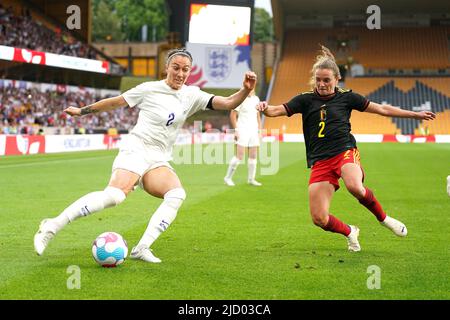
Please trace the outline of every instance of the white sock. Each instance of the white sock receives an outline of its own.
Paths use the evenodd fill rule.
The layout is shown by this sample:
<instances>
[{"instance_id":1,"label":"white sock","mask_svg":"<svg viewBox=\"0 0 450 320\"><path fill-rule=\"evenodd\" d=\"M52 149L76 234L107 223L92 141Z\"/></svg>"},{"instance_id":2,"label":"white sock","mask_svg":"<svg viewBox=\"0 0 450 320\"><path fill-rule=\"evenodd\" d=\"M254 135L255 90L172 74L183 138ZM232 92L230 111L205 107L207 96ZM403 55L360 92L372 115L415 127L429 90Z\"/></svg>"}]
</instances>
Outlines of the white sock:
<instances>
[{"instance_id":1,"label":"white sock","mask_svg":"<svg viewBox=\"0 0 450 320\"><path fill-rule=\"evenodd\" d=\"M255 180L257 164L257 160L256 158L254 159L249 158L248 161L248 180L251 181Z\"/></svg>"},{"instance_id":2,"label":"white sock","mask_svg":"<svg viewBox=\"0 0 450 320\"><path fill-rule=\"evenodd\" d=\"M95 212L101 211L106 208L112 207L117 205L124 201L126 197L125 193L120 189L113 187L107 187L102 191L92 192L83 196L68 207L58 216L51 220L56 226L56 231L61 230L64 226L80 217L86 216Z\"/></svg>"},{"instance_id":3,"label":"white sock","mask_svg":"<svg viewBox=\"0 0 450 320\"><path fill-rule=\"evenodd\" d=\"M180 188L176 188L169 191L164 195L164 199L162 203L155 212L152 216L146 229L143 235L138 244L137 247L141 246L150 247L153 243L170 225L175 219L177 214L178 209L180 208L186 196L184 189Z\"/></svg>"},{"instance_id":4,"label":"white sock","mask_svg":"<svg viewBox=\"0 0 450 320\"><path fill-rule=\"evenodd\" d=\"M240 163L240 160L235 156L234 155L230 162L227 172L226 177L224 178L230 179L232 178L237 168Z\"/></svg>"}]
</instances>

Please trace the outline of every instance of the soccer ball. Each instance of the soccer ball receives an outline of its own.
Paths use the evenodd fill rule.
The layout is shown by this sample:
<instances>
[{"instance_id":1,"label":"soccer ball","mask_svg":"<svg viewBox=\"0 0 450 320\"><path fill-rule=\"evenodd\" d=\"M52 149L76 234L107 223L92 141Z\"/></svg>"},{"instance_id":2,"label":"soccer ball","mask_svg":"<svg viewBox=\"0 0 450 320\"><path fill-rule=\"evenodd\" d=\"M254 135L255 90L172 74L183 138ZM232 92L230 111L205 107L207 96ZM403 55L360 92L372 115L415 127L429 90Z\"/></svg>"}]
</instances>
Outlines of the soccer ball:
<instances>
[{"instance_id":1,"label":"soccer ball","mask_svg":"<svg viewBox=\"0 0 450 320\"><path fill-rule=\"evenodd\" d=\"M127 257L128 251L127 243L120 234L113 232L106 232L101 234L97 237L93 243L92 249L92 253L95 261L103 267L115 267L120 264L124 262L125 258Z\"/></svg>"}]
</instances>

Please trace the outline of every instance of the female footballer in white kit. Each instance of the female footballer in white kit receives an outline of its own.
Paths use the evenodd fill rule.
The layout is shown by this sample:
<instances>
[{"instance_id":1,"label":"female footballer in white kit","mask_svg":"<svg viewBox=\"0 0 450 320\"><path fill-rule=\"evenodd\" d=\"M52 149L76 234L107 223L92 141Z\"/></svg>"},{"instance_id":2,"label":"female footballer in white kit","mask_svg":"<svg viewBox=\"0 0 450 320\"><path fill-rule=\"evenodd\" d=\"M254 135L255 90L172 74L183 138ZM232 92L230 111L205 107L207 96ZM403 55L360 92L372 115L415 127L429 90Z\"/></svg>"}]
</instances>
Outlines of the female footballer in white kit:
<instances>
[{"instance_id":1,"label":"female footballer in white kit","mask_svg":"<svg viewBox=\"0 0 450 320\"><path fill-rule=\"evenodd\" d=\"M184 85L192 69L192 56L186 49L174 49L168 53L166 65L167 78L163 80L144 83L116 97L104 99L83 108L69 107L63 111L72 116L81 116L87 114L112 110L127 106L140 108L137 123L122 146L112 166L112 173L108 186L102 191L98 191L87 194L70 205L57 217L43 220L34 238L34 247L38 255L42 255L50 241L63 227L76 219L119 204L125 200L127 195L138 185L151 195L164 200L152 216L142 238L132 250L129 257L155 263L162 261L151 253L150 247L163 231L165 231L174 220L186 196L185 192L179 179L168 161L172 159L172 149L178 132L188 117L201 110L211 109L216 110L231 110L240 105L254 88L256 83L256 74L250 71L245 74L242 89L227 97L215 96L202 91L197 87Z\"/></svg>"},{"instance_id":2,"label":"female footballer in white kit","mask_svg":"<svg viewBox=\"0 0 450 320\"><path fill-rule=\"evenodd\" d=\"M236 154L230 161L224 181L229 186L233 186L235 185L232 178L238 166L244 158L247 147L249 151L248 158L248 184L256 186L261 186L262 184L255 180L256 173L258 148L260 144L260 138L259 133L261 121L260 112L255 108L260 104L260 99L255 94L254 88L252 91L242 104L233 110L230 111L230 120L232 128L235 130L236 150Z\"/></svg>"}]
</instances>

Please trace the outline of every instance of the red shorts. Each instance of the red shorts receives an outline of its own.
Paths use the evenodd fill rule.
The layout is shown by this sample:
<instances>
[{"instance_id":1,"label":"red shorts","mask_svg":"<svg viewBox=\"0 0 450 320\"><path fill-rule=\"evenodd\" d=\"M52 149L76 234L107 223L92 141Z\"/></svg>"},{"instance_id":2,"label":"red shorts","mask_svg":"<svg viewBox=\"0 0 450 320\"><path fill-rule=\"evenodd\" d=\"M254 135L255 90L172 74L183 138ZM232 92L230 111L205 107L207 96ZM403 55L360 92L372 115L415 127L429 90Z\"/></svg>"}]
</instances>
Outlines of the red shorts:
<instances>
[{"instance_id":1,"label":"red shorts","mask_svg":"<svg viewBox=\"0 0 450 320\"><path fill-rule=\"evenodd\" d=\"M339 182L341 175L341 169L344 164L349 163L354 163L361 167L363 175L363 182L364 180L364 172L360 164L360 152L355 148L343 152L333 157L327 159L316 161L312 167L312 169L309 182L310 186L312 183L319 182L327 181L333 185L337 191L340 187Z\"/></svg>"}]
</instances>

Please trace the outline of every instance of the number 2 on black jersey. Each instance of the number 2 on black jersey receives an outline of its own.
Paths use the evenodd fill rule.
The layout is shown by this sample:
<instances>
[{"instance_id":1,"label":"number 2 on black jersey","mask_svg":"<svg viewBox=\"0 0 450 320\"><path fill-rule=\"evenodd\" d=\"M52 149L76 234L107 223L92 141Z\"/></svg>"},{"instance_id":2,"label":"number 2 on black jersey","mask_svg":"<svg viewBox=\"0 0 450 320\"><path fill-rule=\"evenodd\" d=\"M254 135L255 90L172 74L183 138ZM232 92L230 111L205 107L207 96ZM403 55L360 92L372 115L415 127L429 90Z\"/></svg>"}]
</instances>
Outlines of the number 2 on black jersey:
<instances>
[{"instance_id":1,"label":"number 2 on black jersey","mask_svg":"<svg viewBox=\"0 0 450 320\"><path fill-rule=\"evenodd\" d=\"M323 133L325 126L325 121L320 121L319 124L320 129L318 133L318 137L321 138L325 137L325 135Z\"/></svg>"}]
</instances>

